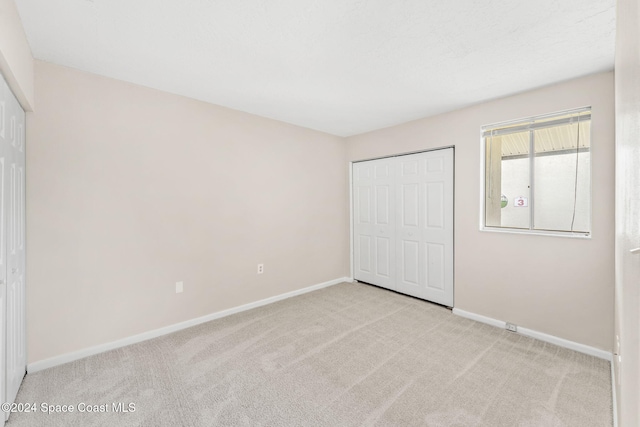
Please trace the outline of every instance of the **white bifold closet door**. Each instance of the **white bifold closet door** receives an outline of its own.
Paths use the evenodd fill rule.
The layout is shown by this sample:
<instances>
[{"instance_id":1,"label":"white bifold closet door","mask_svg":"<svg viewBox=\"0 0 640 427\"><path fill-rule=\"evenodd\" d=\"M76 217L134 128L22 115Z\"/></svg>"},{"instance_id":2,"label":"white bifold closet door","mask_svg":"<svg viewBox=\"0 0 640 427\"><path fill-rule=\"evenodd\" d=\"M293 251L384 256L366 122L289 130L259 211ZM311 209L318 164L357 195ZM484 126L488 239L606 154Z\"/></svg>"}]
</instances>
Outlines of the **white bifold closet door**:
<instances>
[{"instance_id":1,"label":"white bifold closet door","mask_svg":"<svg viewBox=\"0 0 640 427\"><path fill-rule=\"evenodd\" d=\"M353 185L354 279L448 306L453 306L453 207L454 153L453 147L414 154L354 163L352 181Z\"/></svg>"},{"instance_id":2,"label":"white bifold closet door","mask_svg":"<svg viewBox=\"0 0 640 427\"><path fill-rule=\"evenodd\" d=\"M0 300L0 348L0 401L13 403L26 371L25 272L25 113L3 78L0 75ZM10 415L5 413L5 419Z\"/></svg>"}]
</instances>

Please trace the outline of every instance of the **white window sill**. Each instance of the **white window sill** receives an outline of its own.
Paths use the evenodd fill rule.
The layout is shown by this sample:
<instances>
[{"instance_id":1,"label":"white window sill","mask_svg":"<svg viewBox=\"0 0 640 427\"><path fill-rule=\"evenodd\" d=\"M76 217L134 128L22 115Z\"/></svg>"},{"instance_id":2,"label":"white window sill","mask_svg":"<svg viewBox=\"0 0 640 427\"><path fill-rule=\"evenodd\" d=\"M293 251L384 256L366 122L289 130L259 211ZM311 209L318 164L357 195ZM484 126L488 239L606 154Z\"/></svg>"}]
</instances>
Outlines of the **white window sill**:
<instances>
[{"instance_id":1,"label":"white window sill","mask_svg":"<svg viewBox=\"0 0 640 427\"><path fill-rule=\"evenodd\" d=\"M591 233L579 232L568 232L540 230L520 229L509 228L487 227L481 227L479 231L490 232L502 233L509 234L523 234L543 236L558 237L572 238L583 239L591 239Z\"/></svg>"}]
</instances>

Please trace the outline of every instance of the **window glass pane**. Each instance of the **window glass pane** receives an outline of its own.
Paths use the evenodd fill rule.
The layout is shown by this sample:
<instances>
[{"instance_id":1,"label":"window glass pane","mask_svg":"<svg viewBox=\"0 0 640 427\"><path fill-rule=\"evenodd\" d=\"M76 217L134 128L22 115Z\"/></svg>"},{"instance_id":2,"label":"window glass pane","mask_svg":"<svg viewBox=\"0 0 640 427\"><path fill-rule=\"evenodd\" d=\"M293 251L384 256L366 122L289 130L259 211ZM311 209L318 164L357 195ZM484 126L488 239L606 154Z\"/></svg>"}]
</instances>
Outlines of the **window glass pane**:
<instances>
[{"instance_id":1,"label":"window glass pane","mask_svg":"<svg viewBox=\"0 0 640 427\"><path fill-rule=\"evenodd\" d=\"M530 132L527 131L500 136L485 137L485 196L485 225L491 227L502 227L530 229L530 206L529 181L530 177L529 142Z\"/></svg>"},{"instance_id":2,"label":"window glass pane","mask_svg":"<svg viewBox=\"0 0 640 427\"><path fill-rule=\"evenodd\" d=\"M534 131L535 152L534 187L534 229L581 232L590 232L590 194L591 190L590 173L590 120L580 122L579 130L577 123L563 125Z\"/></svg>"}]
</instances>

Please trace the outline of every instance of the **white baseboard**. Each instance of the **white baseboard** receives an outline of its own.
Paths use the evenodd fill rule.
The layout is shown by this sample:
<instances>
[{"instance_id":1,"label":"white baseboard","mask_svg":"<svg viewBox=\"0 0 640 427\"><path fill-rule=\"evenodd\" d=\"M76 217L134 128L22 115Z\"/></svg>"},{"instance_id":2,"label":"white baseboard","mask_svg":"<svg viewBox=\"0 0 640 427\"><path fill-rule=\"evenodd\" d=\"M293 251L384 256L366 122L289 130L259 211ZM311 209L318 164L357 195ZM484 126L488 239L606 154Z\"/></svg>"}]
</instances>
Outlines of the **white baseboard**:
<instances>
[{"instance_id":1,"label":"white baseboard","mask_svg":"<svg viewBox=\"0 0 640 427\"><path fill-rule=\"evenodd\" d=\"M353 279L346 277L340 278L314 285L247 304L224 310L207 315L182 322L146 332L111 342L95 346L28 364L27 369L27 373L33 373L45 369L111 350L144 341L181 330L210 321L255 308L296 296L345 282L352 282Z\"/></svg>"},{"instance_id":2,"label":"white baseboard","mask_svg":"<svg viewBox=\"0 0 640 427\"><path fill-rule=\"evenodd\" d=\"M603 359L612 362L613 358L612 353L607 351L547 334L534 330L525 328L518 326L518 331L517 333L566 348ZM504 329L506 328L506 322L455 308L453 308L453 314L484 323Z\"/></svg>"},{"instance_id":3,"label":"white baseboard","mask_svg":"<svg viewBox=\"0 0 640 427\"><path fill-rule=\"evenodd\" d=\"M452 309L453 314L473 320L493 326L505 329L507 323L502 321L470 312L469 312L455 308Z\"/></svg>"}]
</instances>

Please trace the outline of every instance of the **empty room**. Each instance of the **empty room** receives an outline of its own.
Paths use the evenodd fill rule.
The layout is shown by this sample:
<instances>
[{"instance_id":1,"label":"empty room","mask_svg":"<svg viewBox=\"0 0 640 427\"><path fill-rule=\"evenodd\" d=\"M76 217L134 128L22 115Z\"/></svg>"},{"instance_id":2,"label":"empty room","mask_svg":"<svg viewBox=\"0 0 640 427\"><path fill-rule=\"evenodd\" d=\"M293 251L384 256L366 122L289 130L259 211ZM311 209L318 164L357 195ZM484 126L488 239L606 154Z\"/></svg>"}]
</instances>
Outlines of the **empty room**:
<instances>
[{"instance_id":1,"label":"empty room","mask_svg":"<svg viewBox=\"0 0 640 427\"><path fill-rule=\"evenodd\" d=\"M299 1L0 0L0 403L6 426L227 426L640 427L640 28L638 0L458 1Z\"/></svg>"}]
</instances>

